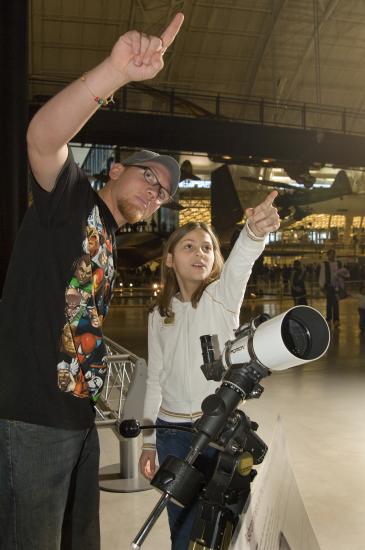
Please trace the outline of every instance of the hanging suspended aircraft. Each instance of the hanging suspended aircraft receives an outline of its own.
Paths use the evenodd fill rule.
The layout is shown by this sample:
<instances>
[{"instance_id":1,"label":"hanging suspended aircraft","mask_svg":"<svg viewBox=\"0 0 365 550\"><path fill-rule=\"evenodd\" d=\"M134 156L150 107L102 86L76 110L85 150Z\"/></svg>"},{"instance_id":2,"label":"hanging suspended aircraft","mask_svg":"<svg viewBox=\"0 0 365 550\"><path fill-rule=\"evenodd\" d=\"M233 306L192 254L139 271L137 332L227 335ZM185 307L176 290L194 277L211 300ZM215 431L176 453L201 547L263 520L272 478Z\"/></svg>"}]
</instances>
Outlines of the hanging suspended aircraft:
<instances>
[{"instance_id":1,"label":"hanging suspended aircraft","mask_svg":"<svg viewBox=\"0 0 365 550\"><path fill-rule=\"evenodd\" d=\"M355 216L365 216L365 193L354 192L354 177L343 170L339 170L330 188L318 188L304 189L287 183L253 177L246 175L240 176L235 186L228 165L223 165L211 173L211 211L212 223L222 240L227 244L236 228L242 223L245 208L259 204L267 194L267 188L279 190L279 194L274 203L278 209L282 222L282 227L286 227L297 221L301 220L311 214L339 214Z\"/></svg>"},{"instance_id":2,"label":"hanging suspended aircraft","mask_svg":"<svg viewBox=\"0 0 365 550\"><path fill-rule=\"evenodd\" d=\"M364 202L361 198L360 194L354 193L352 187L350 179L344 170L340 170L337 174L332 184L329 188L321 188L303 189L286 183L243 176L242 179L248 181L255 182L263 186L278 189L279 194L275 202L280 214L283 219L290 217L295 221L299 221L308 215L313 213L322 214L350 213L353 215L362 215L364 212ZM363 198L365 201L365 194Z\"/></svg>"}]
</instances>

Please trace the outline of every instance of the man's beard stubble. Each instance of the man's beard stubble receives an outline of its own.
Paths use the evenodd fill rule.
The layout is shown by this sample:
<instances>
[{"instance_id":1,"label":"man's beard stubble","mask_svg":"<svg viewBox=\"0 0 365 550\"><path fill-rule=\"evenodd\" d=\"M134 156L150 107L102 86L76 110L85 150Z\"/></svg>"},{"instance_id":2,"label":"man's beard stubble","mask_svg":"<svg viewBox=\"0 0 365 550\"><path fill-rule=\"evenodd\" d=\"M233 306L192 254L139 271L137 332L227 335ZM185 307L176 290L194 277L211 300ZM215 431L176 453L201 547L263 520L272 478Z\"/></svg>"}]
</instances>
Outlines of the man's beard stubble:
<instances>
[{"instance_id":1,"label":"man's beard stubble","mask_svg":"<svg viewBox=\"0 0 365 550\"><path fill-rule=\"evenodd\" d=\"M128 202L128 200L122 200L118 202L118 209L120 213L126 221L126 223L133 224L138 222L142 220L145 214L146 209L142 208Z\"/></svg>"}]
</instances>

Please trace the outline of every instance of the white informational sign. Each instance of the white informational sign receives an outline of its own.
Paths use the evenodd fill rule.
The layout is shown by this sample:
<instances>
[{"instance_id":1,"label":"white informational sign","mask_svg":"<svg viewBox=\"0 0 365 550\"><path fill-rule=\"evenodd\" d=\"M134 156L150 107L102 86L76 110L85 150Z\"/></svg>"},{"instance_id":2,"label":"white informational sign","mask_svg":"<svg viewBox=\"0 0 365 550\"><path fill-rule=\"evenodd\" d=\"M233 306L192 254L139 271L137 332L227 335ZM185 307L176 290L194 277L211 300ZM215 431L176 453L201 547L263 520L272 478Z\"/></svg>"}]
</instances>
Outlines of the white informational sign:
<instances>
[{"instance_id":1,"label":"white informational sign","mask_svg":"<svg viewBox=\"0 0 365 550\"><path fill-rule=\"evenodd\" d=\"M247 511L241 515L241 525L238 525L231 546L231 550L320 550L319 546L300 495L288 456L285 439L280 419L278 419L273 439L262 465L253 484L250 502Z\"/></svg>"}]
</instances>

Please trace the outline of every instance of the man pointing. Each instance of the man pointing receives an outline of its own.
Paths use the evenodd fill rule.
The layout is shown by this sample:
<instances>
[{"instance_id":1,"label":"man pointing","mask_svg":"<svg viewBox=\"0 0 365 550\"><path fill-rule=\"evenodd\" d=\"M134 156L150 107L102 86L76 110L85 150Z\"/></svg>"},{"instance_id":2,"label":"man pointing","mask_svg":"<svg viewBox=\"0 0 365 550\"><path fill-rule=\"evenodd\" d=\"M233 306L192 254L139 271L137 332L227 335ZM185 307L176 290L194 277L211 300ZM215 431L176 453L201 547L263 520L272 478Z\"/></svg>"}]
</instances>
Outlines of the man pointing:
<instances>
[{"instance_id":1,"label":"man pointing","mask_svg":"<svg viewBox=\"0 0 365 550\"><path fill-rule=\"evenodd\" d=\"M95 414L94 405L103 389L107 355L101 327L111 299L116 269L115 230L126 223L133 223L150 216L176 192L179 180L179 167L174 158L149 151L139 151L124 161L111 167L107 184L98 194L93 191L86 176L74 161L68 144L100 106L107 104L116 90L130 82L153 78L163 67L163 55L175 38L183 22L183 15L178 13L160 37L148 36L137 31L130 31L119 38L108 57L96 67L64 89L40 109L30 123L27 136L33 200L20 229L9 266L0 308L0 549L5 550L100 550L98 469L99 465L99 444L94 422Z\"/></svg>"}]
</instances>

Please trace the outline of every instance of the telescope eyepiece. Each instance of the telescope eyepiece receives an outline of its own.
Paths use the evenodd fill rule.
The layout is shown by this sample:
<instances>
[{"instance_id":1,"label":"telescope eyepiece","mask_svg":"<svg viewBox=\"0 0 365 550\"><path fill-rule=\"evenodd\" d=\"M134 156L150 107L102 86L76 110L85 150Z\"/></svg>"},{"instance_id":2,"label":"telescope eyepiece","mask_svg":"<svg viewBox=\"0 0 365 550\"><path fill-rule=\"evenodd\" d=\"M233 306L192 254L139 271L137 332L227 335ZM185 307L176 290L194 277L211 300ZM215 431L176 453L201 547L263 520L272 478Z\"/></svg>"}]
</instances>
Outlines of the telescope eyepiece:
<instances>
[{"instance_id":1,"label":"telescope eyepiece","mask_svg":"<svg viewBox=\"0 0 365 550\"><path fill-rule=\"evenodd\" d=\"M215 357L214 356L214 348L213 344L212 337L211 335L202 335L200 337L203 360L205 364L212 363L213 363Z\"/></svg>"}]
</instances>

